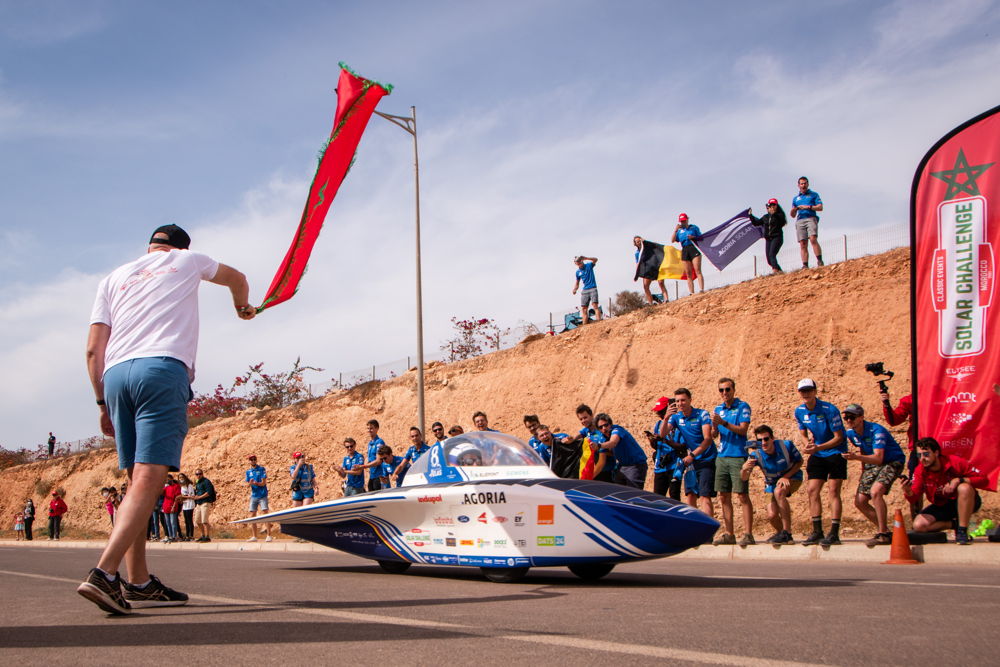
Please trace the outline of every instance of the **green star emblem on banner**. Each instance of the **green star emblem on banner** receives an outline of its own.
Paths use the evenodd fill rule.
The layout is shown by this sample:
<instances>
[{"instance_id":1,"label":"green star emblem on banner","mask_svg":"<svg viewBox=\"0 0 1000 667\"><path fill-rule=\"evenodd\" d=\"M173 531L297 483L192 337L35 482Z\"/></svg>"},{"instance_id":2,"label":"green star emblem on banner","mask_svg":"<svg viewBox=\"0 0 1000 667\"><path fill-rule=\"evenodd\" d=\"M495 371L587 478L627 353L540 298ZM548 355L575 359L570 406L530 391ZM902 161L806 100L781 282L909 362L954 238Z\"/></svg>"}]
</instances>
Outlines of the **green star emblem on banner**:
<instances>
[{"instance_id":1,"label":"green star emblem on banner","mask_svg":"<svg viewBox=\"0 0 1000 667\"><path fill-rule=\"evenodd\" d=\"M970 196L980 196L980 191L976 181L988 168L992 167L996 163L989 163L971 166L968 163L963 150L959 149L953 169L931 172L931 176L946 182L948 186L944 201L954 199L963 194ZM959 180L960 175L964 175L963 179Z\"/></svg>"}]
</instances>

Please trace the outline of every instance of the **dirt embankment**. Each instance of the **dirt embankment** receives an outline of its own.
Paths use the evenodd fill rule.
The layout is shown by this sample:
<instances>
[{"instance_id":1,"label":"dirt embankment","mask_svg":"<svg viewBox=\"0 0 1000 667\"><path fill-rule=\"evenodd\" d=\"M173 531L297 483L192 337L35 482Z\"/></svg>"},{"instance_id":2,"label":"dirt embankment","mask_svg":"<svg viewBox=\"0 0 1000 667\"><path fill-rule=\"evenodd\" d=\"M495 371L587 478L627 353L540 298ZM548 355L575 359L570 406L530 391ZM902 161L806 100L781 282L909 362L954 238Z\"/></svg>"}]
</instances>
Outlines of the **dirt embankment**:
<instances>
[{"instance_id":1,"label":"dirt embankment","mask_svg":"<svg viewBox=\"0 0 1000 667\"><path fill-rule=\"evenodd\" d=\"M553 337L536 336L511 349L451 365L433 364L426 371L427 420L471 427L472 412L485 410L494 428L527 438L521 419L524 414L537 414L554 429L576 430L575 406L584 401L638 435L656 421L649 409L658 397L683 386L691 389L696 407L710 408L718 403L717 379L725 375L736 379L738 395L752 405L754 425L769 423L779 437L794 437L797 431L792 411L799 403L795 385L802 376L817 380L822 398L842 407L850 402L860 402L877 422L882 420L876 385L864 364L882 360L897 376L890 386L895 398L909 390L908 250L900 250L782 276L768 276L661 305ZM182 469L189 474L199 465L216 485L220 497L215 514L216 524L245 516L248 493L242 478L247 456L254 452L271 475L272 510L290 505L286 470L295 449L308 452L320 475L320 499L340 496L339 479L330 467L343 456L342 441L347 435L366 443L365 421L374 417L382 423L381 435L400 454L409 445L407 435L416 415L415 372L390 381L370 384L281 410L249 410L234 417L207 423L192 430L186 441ZM53 487L65 488L70 511L64 522L70 535L106 534L109 522L100 503L99 488L120 480L112 450L100 450L58 460L16 467L0 472L0 516L5 517L4 534L8 534L13 514L28 494L47 505L41 493ZM851 505L861 466L852 463L845 489L845 534L866 535L873 532ZM803 532L809 520L804 490L792 497L796 528ZM985 494L983 516L1000 518L998 495ZM763 501L763 481L755 475L751 494L756 503ZM892 507L904 503L896 488L890 498ZM769 533L759 512L757 535ZM905 429L896 428L897 439L905 443Z\"/></svg>"}]
</instances>

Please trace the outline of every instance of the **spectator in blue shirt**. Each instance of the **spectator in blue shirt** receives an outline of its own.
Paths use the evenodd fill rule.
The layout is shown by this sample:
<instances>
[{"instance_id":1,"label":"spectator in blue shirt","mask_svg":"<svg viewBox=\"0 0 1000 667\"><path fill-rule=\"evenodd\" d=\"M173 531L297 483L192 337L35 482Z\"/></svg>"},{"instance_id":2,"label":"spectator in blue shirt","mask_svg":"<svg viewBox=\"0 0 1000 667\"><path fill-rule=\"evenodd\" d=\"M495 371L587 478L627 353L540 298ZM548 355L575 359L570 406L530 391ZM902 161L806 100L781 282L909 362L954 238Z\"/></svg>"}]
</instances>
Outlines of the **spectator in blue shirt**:
<instances>
[{"instance_id":1,"label":"spectator in blue shirt","mask_svg":"<svg viewBox=\"0 0 1000 667\"><path fill-rule=\"evenodd\" d=\"M741 504L744 533L739 542L739 546L745 547L756 543L752 534L753 518L753 508L748 491L748 485L741 475L741 469L747 458L747 436L751 419L751 409L748 404L735 396L735 380L724 376L718 382L718 389L723 400L714 410L711 416L713 438L721 438L715 472L715 491L719 493L723 519L723 534L716 539L714 544L730 545L737 544L735 539L732 494L736 494Z\"/></svg>"},{"instance_id":2,"label":"spectator in blue shirt","mask_svg":"<svg viewBox=\"0 0 1000 667\"><path fill-rule=\"evenodd\" d=\"M864 410L860 405L851 403L842 412L844 423L849 427L846 433L847 440L860 451L850 451L843 455L845 459L861 461L863 468L855 499L855 506L877 529L876 535L865 543L870 547L891 544L892 534L888 527L885 497L891 489L893 482L902 474L905 463L905 454L888 430L880 425L864 419Z\"/></svg>"},{"instance_id":3,"label":"spectator in blue shirt","mask_svg":"<svg viewBox=\"0 0 1000 667\"><path fill-rule=\"evenodd\" d=\"M664 396L660 397L652 409L659 418L651 431L646 430L645 434L654 453L654 469L653 492L679 501L684 466L681 462L682 455L680 448L684 447L668 439L665 419L667 414L667 408L674 400Z\"/></svg>"},{"instance_id":4,"label":"spectator in blue shirt","mask_svg":"<svg viewBox=\"0 0 1000 667\"><path fill-rule=\"evenodd\" d=\"M365 457L357 451L357 443L353 438L349 437L344 440L343 444L346 452L341 465L333 464L334 470L345 480L343 488L344 497L357 495L365 492L364 472L365 468Z\"/></svg>"},{"instance_id":5,"label":"spectator in blue shirt","mask_svg":"<svg viewBox=\"0 0 1000 667\"><path fill-rule=\"evenodd\" d=\"M464 430L461 426L456 424L449 428L448 433L449 437L455 437L459 435L464 434Z\"/></svg>"},{"instance_id":6,"label":"spectator in blue shirt","mask_svg":"<svg viewBox=\"0 0 1000 667\"><path fill-rule=\"evenodd\" d=\"M435 421L431 427L432 432L435 439L435 444L443 441L446 439L443 425L440 421Z\"/></svg>"},{"instance_id":7,"label":"spectator in blue shirt","mask_svg":"<svg viewBox=\"0 0 1000 667\"><path fill-rule=\"evenodd\" d=\"M690 295L694 293L694 286L693 275L697 275L699 286L699 292L704 292L704 281L701 269L702 263L702 255L694 243L694 240L701 236L701 231L697 226L689 223L689 219L687 213L681 213L671 239L672 243L676 242L681 244L681 255L685 268Z\"/></svg>"},{"instance_id":8,"label":"spectator in blue shirt","mask_svg":"<svg viewBox=\"0 0 1000 667\"><path fill-rule=\"evenodd\" d=\"M582 282L584 287L581 293L581 315L583 324L589 323L589 313L590 303L594 305L597 321L603 320L603 316L600 303L594 268L598 260L594 257L576 256L574 262L578 268L575 274L576 280L572 292L575 296Z\"/></svg>"},{"instance_id":9,"label":"spectator in blue shirt","mask_svg":"<svg viewBox=\"0 0 1000 667\"><path fill-rule=\"evenodd\" d=\"M793 199L790 214L796 221L796 230L800 248L800 254L803 268L808 268L809 252L807 245L811 244L818 266L823 266L822 251L817 239L819 218L817 213L823 210L823 204L819 194L809 188L809 181L807 177L803 176L798 179L799 192Z\"/></svg>"},{"instance_id":10,"label":"spectator in blue shirt","mask_svg":"<svg viewBox=\"0 0 1000 667\"><path fill-rule=\"evenodd\" d=\"M807 546L819 543L823 547L842 543L838 535L842 513L841 489L847 474L846 459L841 455L847 452L846 440L840 413L834 405L817 399L817 387L813 379L805 378L798 383L798 392L804 403L796 408L795 415L803 444L803 453L810 456L807 463L808 483L807 488L813 528L812 532L802 544ZM822 508L821 491L829 480L828 496L831 518L831 531L824 538L822 530Z\"/></svg>"},{"instance_id":11,"label":"spectator in blue shirt","mask_svg":"<svg viewBox=\"0 0 1000 667\"><path fill-rule=\"evenodd\" d=\"M256 516L258 512L265 513L269 512L268 499L267 478L266 469L262 466L258 465L256 456L251 454L248 458L250 468L245 473L245 481L250 487L250 494L249 512L250 516ZM247 541L256 542L258 538L258 528L256 523L250 524L252 535ZM264 528L266 542L273 542L270 532L273 524L267 523Z\"/></svg>"},{"instance_id":12,"label":"spectator in blue shirt","mask_svg":"<svg viewBox=\"0 0 1000 667\"><path fill-rule=\"evenodd\" d=\"M421 430L415 426L410 428L409 437L413 445L409 447L402 460L393 472L391 479L392 482L398 485L402 483L402 476L409 467L411 465L419 459L421 455L431 448L424 441Z\"/></svg>"},{"instance_id":13,"label":"spectator in blue shirt","mask_svg":"<svg viewBox=\"0 0 1000 667\"><path fill-rule=\"evenodd\" d=\"M383 445L379 449L378 453L379 457L376 462L376 465L369 475L376 476L380 481L381 484L380 489L388 489L392 487L391 479L393 472L403 463L404 458L394 454L391 448L387 445ZM397 486L402 483L405 472L398 477Z\"/></svg>"},{"instance_id":14,"label":"spectator in blue shirt","mask_svg":"<svg viewBox=\"0 0 1000 667\"><path fill-rule=\"evenodd\" d=\"M609 415L605 413L601 413L596 416L595 421L597 427L606 441L606 449L611 450L614 455L617 467L614 482L633 488L643 489L648 471L648 458L645 452L635 439L625 428L615 424Z\"/></svg>"},{"instance_id":15,"label":"spectator in blue shirt","mask_svg":"<svg viewBox=\"0 0 1000 667\"><path fill-rule=\"evenodd\" d=\"M689 454L682 459L684 466L693 466L696 482L699 507L707 514L714 517L714 508L712 499L716 494L714 485L717 450L711 436L712 422L707 410L692 407L690 390L682 387L674 392L675 402L668 407L668 430L672 437L687 447ZM684 482L688 492L695 490L687 486L687 474Z\"/></svg>"},{"instance_id":16,"label":"spectator in blue shirt","mask_svg":"<svg viewBox=\"0 0 1000 667\"><path fill-rule=\"evenodd\" d=\"M368 464L375 462L378 457L377 453L380 447L386 444L383 439L379 437L378 433L380 426L379 422L375 419L370 419L366 425L367 429L370 436L370 440L367 445L366 455ZM368 490L373 491L382 488L379 478L370 473L368 483Z\"/></svg>"},{"instance_id":17,"label":"spectator in blue shirt","mask_svg":"<svg viewBox=\"0 0 1000 667\"><path fill-rule=\"evenodd\" d=\"M791 533L791 508L788 498L801 487L803 476L802 472L803 458L791 440L775 440L773 430L768 425L761 425L754 429L757 440L749 444L749 457L740 470L743 479L747 480L755 467L761 470L765 478L765 493L770 494L771 498L768 508L768 520L776 532L766 540L770 544L793 544L794 540Z\"/></svg>"},{"instance_id":18,"label":"spectator in blue shirt","mask_svg":"<svg viewBox=\"0 0 1000 667\"><path fill-rule=\"evenodd\" d=\"M292 454L294 463L289 469L292 481L291 485L293 506L301 506L312 504L318 491L314 466L306 462L306 454L297 451Z\"/></svg>"},{"instance_id":19,"label":"spectator in blue shirt","mask_svg":"<svg viewBox=\"0 0 1000 667\"><path fill-rule=\"evenodd\" d=\"M477 431L492 432L498 432L497 430L489 427L489 423L487 415L482 411L476 411L472 417L473 423Z\"/></svg>"},{"instance_id":20,"label":"spectator in blue shirt","mask_svg":"<svg viewBox=\"0 0 1000 667\"><path fill-rule=\"evenodd\" d=\"M549 446L541 442L537 437L537 432L541 425L538 415L524 415L523 422L530 435L528 442L529 446L544 460L546 464L550 464L551 460L551 451Z\"/></svg>"}]
</instances>

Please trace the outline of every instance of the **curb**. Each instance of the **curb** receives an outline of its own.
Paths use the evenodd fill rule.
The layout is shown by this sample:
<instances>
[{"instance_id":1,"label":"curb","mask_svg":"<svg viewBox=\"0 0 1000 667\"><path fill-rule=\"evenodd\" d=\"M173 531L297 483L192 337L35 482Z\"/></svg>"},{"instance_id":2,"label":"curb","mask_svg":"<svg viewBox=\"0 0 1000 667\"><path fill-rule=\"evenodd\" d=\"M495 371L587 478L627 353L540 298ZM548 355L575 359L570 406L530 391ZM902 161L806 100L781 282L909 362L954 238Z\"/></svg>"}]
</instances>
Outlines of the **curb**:
<instances>
[{"instance_id":1,"label":"curb","mask_svg":"<svg viewBox=\"0 0 1000 667\"><path fill-rule=\"evenodd\" d=\"M871 563L880 564L889 559L890 546L867 547L860 541L846 541L841 545L825 548L815 545L804 547L800 544L778 546L761 544L745 547L703 545L670 557L674 559L780 561L814 561L844 563ZM330 548L311 543L302 543L286 540L250 543L238 540L220 540L207 543L185 542L176 543L147 542L147 551L257 552L278 553L301 552L310 553L337 552ZM921 562L939 565L969 565L1000 566L1000 548L978 539L973 545L960 546L953 543L941 544L915 545L911 547L915 559ZM24 541L0 540L0 547L15 548L45 547L56 548L99 549L105 546L106 540L67 540L53 541L36 539L30 542Z\"/></svg>"}]
</instances>

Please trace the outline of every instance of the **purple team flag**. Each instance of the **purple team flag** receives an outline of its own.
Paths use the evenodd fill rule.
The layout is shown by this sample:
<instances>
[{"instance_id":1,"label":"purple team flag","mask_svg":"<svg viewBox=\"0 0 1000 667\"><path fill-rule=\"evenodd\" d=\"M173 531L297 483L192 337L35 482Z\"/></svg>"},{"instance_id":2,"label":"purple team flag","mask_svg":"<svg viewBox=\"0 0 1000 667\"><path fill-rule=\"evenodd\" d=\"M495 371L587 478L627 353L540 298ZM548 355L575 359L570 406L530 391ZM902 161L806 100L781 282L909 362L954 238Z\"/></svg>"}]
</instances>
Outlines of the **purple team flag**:
<instances>
[{"instance_id":1,"label":"purple team flag","mask_svg":"<svg viewBox=\"0 0 1000 667\"><path fill-rule=\"evenodd\" d=\"M745 209L722 224L704 233L694 240L695 244L702 253L717 269L721 271L756 242L763 238L763 228L752 224L749 215L749 209Z\"/></svg>"}]
</instances>

